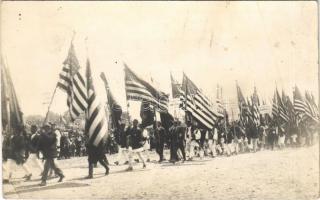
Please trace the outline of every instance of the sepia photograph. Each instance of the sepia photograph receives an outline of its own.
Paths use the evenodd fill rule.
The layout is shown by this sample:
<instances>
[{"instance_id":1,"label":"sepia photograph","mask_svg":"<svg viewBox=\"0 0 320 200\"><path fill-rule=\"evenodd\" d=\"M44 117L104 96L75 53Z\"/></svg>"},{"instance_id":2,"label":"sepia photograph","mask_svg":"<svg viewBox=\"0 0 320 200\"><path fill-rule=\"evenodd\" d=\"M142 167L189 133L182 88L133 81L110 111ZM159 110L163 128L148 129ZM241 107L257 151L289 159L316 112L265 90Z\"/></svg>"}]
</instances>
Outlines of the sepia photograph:
<instances>
[{"instance_id":1,"label":"sepia photograph","mask_svg":"<svg viewBox=\"0 0 320 200\"><path fill-rule=\"evenodd\" d=\"M320 198L319 149L320 118L319 15L319 1L2 1L0 29L1 93L2 199L143 199L158 200L163 199L186 200L200 199L247 200L315 200Z\"/></svg>"}]
</instances>

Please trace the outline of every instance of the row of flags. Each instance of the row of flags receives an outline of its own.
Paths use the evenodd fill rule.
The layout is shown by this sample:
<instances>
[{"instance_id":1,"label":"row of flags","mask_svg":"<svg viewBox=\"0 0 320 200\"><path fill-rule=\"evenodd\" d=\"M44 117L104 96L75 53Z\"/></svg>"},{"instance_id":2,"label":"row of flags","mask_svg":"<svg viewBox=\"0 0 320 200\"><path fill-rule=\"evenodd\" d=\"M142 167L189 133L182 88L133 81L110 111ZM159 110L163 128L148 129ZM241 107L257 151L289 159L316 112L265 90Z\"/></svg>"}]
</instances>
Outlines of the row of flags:
<instances>
[{"instance_id":1,"label":"row of flags","mask_svg":"<svg viewBox=\"0 0 320 200\"><path fill-rule=\"evenodd\" d=\"M85 79L79 71L80 67L72 42L67 57L63 63L63 67L58 80L57 87L67 94L67 104L69 112L72 122L85 112L86 120L85 130L89 137L89 142L97 147L108 134L109 122L112 129L119 129L121 124L122 109L115 99L112 93L107 80L105 74L101 72L100 77L104 83L107 95L107 106L98 100L92 79L91 70L89 59L87 59ZM186 121L195 122L200 126L207 129L212 129L220 119L224 119L228 122L228 115L225 107L222 102L222 95L217 94L217 99L214 105L206 96L185 73L183 73L182 84L178 83L171 74L172 97L180 99L180 108L185 111ZM160 113L160 120L165 128L169 129L173 122L173 117L169 112L168 106L169 102L169 95L161 91L140 77L124 63L126 100L137 101L141 102L140 114L142 121L142 128L153 125L156 119L156 112ZM312 94L306 92L304 98L296 85L293 96L293 103L288 96L283 92L281 97L276 87L272 103L272 119L282 125L287 123L296 124L310 120L318 123L320 118L318 107ZM23 125L22 113L19 106L10 75L6 68L1 68L2 105L10 105L2 108L2 124L5 125L9 123ZM262 122L260 110L260 100L256 88L250 98L245 99L240 87L236 83L239 111L240 124L245 125L251 122L258 127Z\"/></svg>"},{"instance_id":2,"label":"row of flags","mask_svg":"<svg viewBox=\"0 0 320 200\"><path fill-rule=\"evenodd\" d=\"M315 99L312 94L306 92L304 98L301 94L297 86L296 85L293 94L293 103L289 97L283 90L281 97L277 88L275 89L274 96L272 100L272 109L271 113L273 121L278 125L283 127L285 125L293 125L297 126L301 123L308 121L318 123L320 118L317 104L315 103ZM240 87L237 83L237 92L239 109L240 113L239 116L241 124L245 125L249 123L253 123L254 125L259 126L264 119L262 119L262 114L259 109L261 105L257 92L256 88L254 88L254 92L250 99L245 99Z\"/></svg>"},{"instance_id":3,"label":"row of flags","mask_svg":"<svg viewBox=\"0 0 320 200\"><path fill-rule=\"evenodd\" d=\"M90 102L89 97L95 96L92 82L87 72L87 83L85 84L78 70L80 67L75 55L73 45L71 45L68 56L64 64L63 72L60 75L59 87L68 93L68 98L67 103L69 107L70 115L74 118L78 116L81 111L86 111L87 115L87 124L90 140L96 145L107 133L106 114L99 114L103 107L94 101ZM185 111L186 121L196 122L200 126L207 129L212 129L217 123L218 119L223 119L228 120L228 115L225 108L222 103L221 95L217 95L216 105L214 105L185 73L183 73L182 84L178 83L171 74L172 97L180 99L180 108ZM160 113L160 119L167 130L173 124L173 116L168 112L169 95L159 90L149 83L140 77L124 63L126 100L137 101L141 102L140 114L142 121L142 128L153 125L156 119L156 112ZM294 103L292 103L288 95L282 92L282 98L276 88L272 108L272 115L274 120L281 124L288 123L296 123L298 118L299 120L309 118L317 122L319 121L319 116L317 106L312 95L307 93L304 100L296 86L294 94ZM242 125L252 123L256 126L261 125L260 100L256 88L250 98L245 99L239 85L237 84L237 91L240 121ZM107 94L108 102L108 108L112 128L120 128L122 109L113 96L110 89L105 75L102 73L100 77L104 82ZM87 94L82 90L86 84ZM91 69L88 63L86 68ZM84 109L86 104L88 109ZM91 109L90 106L96 106Z\"/></svg>"}]
</instances>

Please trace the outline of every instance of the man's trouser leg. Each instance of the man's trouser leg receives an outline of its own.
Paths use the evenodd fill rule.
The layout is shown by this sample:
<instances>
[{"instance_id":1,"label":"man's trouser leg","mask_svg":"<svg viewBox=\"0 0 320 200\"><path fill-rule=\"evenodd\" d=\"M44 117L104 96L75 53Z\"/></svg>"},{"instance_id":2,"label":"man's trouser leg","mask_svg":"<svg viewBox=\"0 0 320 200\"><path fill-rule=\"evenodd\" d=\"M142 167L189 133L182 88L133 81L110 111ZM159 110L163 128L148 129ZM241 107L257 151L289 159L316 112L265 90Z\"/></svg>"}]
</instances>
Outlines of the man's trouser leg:
<instances>
[{"instance_id":1,"label":"man's trouser leg","mask_svg":"<svg viewBox=\"0 0 320 200\"><path fill-rule=\"evenodd\" d=\"M183 142L180 142L179 144L179 148L181 151L184 161L186 161L186 155L185 150L185 146Z\"/></svg>"},{"instance_id":2,"label":"man's trouser leg","mask_svg":"<svg viewBox=\"0 0 320 200\"><path fill-rule=\"evenodd\" d=\"M59 176L63 176L63 174L62 170L58 167L57 163L55 163L54 159L52 159L51 164L53 171L54 169L55 174Z\"/></svg>"},{"instance_id":3,"label":"man's trouser leg","mask_svg":"<svg viewBox=\"0 0 320 200\"><path fill-rule=\"evenodd\" d=\"M41 177L42 182L46 182L48 175L49 170L51 167L51 165L52 159L46 159L44 165L44 169L42 175L42 179Z\"/></svg>"},{"instance_id":4,"label":"man's trouser leg","mask_svg":"<svg viewBox=\"0 0 320 200\"><path fill-rule=\"evenodd\" d=\"M43 167L41 163L40 162L40 161L35 153L31 153L28 159L28 161L29 161L35 165L41 172L43 171Z\"/></svg>"}]
</instances>

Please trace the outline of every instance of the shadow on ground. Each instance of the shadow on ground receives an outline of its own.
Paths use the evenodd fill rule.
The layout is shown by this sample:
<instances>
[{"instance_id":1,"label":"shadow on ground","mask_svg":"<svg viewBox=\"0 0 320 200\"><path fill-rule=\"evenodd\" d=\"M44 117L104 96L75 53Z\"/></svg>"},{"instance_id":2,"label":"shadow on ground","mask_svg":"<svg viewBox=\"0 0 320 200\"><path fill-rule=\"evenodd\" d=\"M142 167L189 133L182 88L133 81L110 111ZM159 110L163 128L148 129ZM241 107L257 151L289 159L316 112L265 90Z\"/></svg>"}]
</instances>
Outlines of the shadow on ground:
<instances>
[{"instance_id":1,"label":"shadow on ground","mask_svg":"<svg viewBox=\"0 0 320 200\"><path fill-rule=\"evenodd\" d=\"M82 183L64 182L63 183L55 184L56 185L51 185L40 187L39 184L36 184L25 186L16 187L15 190L15 191L4 193L4 196L15 194L27 193L32 192L38 191L42 191L56 189L68 188L79 187L84 187L89 186L89 184L83 183Z\"/></svg>"}]
</instances>

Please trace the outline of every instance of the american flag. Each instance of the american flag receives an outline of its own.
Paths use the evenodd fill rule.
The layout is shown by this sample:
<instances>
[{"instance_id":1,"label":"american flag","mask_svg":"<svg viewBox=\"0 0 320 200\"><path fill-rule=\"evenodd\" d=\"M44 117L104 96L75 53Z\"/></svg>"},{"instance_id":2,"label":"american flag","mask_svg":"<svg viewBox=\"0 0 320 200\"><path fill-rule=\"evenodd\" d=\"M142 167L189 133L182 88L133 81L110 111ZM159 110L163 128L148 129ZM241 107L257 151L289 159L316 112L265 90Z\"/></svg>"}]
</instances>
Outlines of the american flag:
<instances>
[{"instance_id":1,"label":"american flag","mask_svg":"<svg viewBox=\"0 0 320 200\"><path fill-rule=\"evenodd\" d=\"M280 112L278 112L280 119L281 119L285 122L288 122L290 119L285 106L284 105L280 96L277 89L276 90L276 94L278 106L278 111Z\"/></svg>"},{"instance_id":2,"label":"american flag","mask_svg":"<svg viewBox=\"0 0 320 200\"><path fill-rule=\"evenodd\" d=\"M306 107L307 107L306 103L303 98L297 86L295 86L294 95L293 93L294 99L294 108L296 119L299 121L301 121L306 112Z\"/></svg>"},{"instance_id":3,"label":"american flag","mask_svg":"<svg viewBox=\"0 0 320 200\"><path fill-rule=\"evenodd\" d=\"M87 117L86 120L86 133L88 133L89 139L89 144L93 144L94 146L98 146L104 137L106 137L108 133L108 124L105 110L103 105L101 104L97 98L92 79L90 64L89 60L87 60L86 76L87 80L87 86L88 106L86 112Z\"/></svg>"},{"instance_id":4,"label":"american flag","mask_svg":"<svg viewBox=\"0 0 320 200\"><path fill-rule=\"evenodd\" d=\"M240 123L241 121L242 125L245 125L247 123L247 119L251 116L250 115L249 107L244 97L240 87L238 84L236 84L237 90L238 103L239 107L240 115Z\"/></svg>"},{"instance_id":5,"label":"american flag","mask_svg":"<svg viewBox=\"0 0 320 200\"><path fill-rule=\"evenodd\" d=\"M217 113L214 112L212 103L210 101L185 74L183 74L182 90L184 95L185 105L185 110L191 113L192 117L196 119L198 121L203 125L209 129L213 128L217 119Z\"/></svg>"},{"instance_id":6,"label":"american flag","mask_svg":"<svg viewBox=\"0 0 320 200\"><path fill-rule=\"evenodd\" d=\"M125 87L127 100L140 101L150 102L151 105L155 107L157 111L162 112L168 112L168 104L169 100L168 95L156 89L151 85L147 82L140 78L125 64Z\"/></svg>"},{"instance_id":7,"label":"american flag","mask_svg":"<svg viewBox=\"0 0 320 200\"><path fill-rule=\"evenodd\" d=\"M86 91L85 82L79 71L80 66L77 58L75 52L73 44L71 44L68 55L66 59L63 64L64 65L62 71L59 76L59 80L57 86L59 88L63 91L67 93L68 97L67 98L67 104L69 108L69 112L71 117L71 120L74 121L80 114L84 112L87 106L86 97Z\"/></svg>"},{"instance_id":8,"label":"american flag","mask_svg":"<svg viewBox=\"0 0 320 200\"><path fill-rule=\"evenodd\" d=\"M258 94L255 86L254 88L254 92L251 98L252 100L252 115L253 121L256 126L259 126L260 124L260 118L259 103L260 103L259 100Z\"/></svg>"},{"instance_id":9,"label":"american flag","mask_svg":"<svg viewBox=\"0 0 320 200\"><path fill-rule=\"evenodd\" d=\"M306 114L308 117L316 122L319 122L319 114L317 106L314 101L314 100L308 92L305 93L306 105Z\"/></svg>"}]
</instances>

